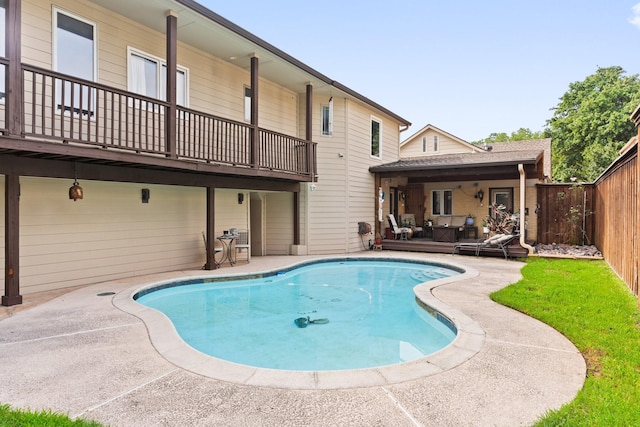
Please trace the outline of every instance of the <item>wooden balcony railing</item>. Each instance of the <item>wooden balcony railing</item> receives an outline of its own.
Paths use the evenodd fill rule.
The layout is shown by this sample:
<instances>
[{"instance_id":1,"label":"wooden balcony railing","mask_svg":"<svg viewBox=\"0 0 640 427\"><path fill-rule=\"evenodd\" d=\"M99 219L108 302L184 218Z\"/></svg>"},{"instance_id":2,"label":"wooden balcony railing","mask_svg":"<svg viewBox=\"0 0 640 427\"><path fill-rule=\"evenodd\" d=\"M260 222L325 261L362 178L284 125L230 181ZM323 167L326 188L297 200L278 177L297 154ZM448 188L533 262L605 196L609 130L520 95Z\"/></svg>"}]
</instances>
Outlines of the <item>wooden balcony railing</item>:
<instances>
[{"instance_id":1,"label":"wooden balcony railing","mask_svg":"<svg viewBox=\"0 0 640 427\"><path fill-rule=\"evenodd\" d=\"M23 83L24 114L22 131L25 138L83 145L91 145L109 149L130 151L144 155L171 157L227 165L242 168L255 168L299 175L309 178L315 169L315 144L305 140L259 128L254 148L252 140L253 126L178 106L176 110L176 135L167 136L166 131L170 105L166 102L33 66L22 65ZM176 147L174 153L169 147Z\"/></svg>"}]
</instances>

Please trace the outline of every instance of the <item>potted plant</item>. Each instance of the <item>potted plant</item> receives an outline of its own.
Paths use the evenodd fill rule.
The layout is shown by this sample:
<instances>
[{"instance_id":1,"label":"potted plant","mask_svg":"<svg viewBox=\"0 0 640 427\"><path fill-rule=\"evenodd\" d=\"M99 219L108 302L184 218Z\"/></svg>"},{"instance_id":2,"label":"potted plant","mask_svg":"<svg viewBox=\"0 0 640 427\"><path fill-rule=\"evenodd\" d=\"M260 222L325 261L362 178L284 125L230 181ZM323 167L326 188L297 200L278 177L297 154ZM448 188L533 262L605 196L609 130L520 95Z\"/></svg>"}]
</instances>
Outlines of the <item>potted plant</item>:
<instances>
[{"instance_id":1,"label":"potted plant","mask_svg":"<svg viewBox=\"0 0 640 427\"><path fill-rule=\"evenodd\" d=\"M482 222L482 226L483 234L484 234L488 235L490 231L486 217Z\"/></svg>"},{"instance_id":2,"label":"potted plant","mask_svg":"<svg viewBox=\"0 0 640 427\"><path fill-rule=\"evenodd\" d=\"M504 205L493 204L491 207L491 214L484 219L483 224L485 223L490 232L498 233L511 234L516 223L513 218L512 214L507 209Z\"/></svg>"}]
</instances>

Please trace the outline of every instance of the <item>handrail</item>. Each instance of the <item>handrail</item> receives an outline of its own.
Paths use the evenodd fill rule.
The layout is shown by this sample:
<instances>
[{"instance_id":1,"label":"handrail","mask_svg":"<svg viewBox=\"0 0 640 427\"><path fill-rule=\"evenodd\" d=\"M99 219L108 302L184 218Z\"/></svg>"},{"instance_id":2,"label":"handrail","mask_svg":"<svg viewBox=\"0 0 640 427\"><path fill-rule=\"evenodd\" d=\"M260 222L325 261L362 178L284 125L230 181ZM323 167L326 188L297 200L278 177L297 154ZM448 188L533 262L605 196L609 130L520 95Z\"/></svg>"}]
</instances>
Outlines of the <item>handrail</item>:
<instances>
[{"instance_id":1,"label":"handrail","mask_svg":"<svg viewBox=\"0 0 640 427\"><path fill-rule=\"evenodd\" d=\"M259 157L255 165L250 158L252 126L247 123L228 119L180 106L176 108L176 135L166 136L167 123L170 104L164 101L31 65L22 64L24 109L22 129L23 137L47 141L98 146L102 148L130 151L143 155L152 155L227 165L242 168L255 168L310 177L315 169L315 144L305 140L269 130L259 128L257 141ZM169 153L170 141L166 138L175 138L176 153ZM7 64L6 60L0 57L0 64Z\"/></svg>"}]
</instances>

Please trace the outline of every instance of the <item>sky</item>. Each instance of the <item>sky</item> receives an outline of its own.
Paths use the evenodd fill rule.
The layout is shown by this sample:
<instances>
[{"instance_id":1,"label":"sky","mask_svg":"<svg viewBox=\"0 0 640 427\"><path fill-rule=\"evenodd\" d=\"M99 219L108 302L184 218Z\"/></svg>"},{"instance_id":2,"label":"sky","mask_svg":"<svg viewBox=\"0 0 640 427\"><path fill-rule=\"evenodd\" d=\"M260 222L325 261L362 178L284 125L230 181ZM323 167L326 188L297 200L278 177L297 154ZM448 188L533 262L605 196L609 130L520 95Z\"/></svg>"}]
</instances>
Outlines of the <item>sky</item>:
<instances>
[{"instance_id":1,"label":"sky","mask_svg":"<svg viewBox=\"0 0 640 427\"><path fill-rule=\"evenodd\" d=\"M495 132L512 133L520 128L541 131L571 83L583 80L601 67L620 66L630 75L640 74L640 3L636 0L420 0L370 1L238 0L196 0L201 4L332 79L369 98L412 123L411 127L400 136L404 140L428 124L435 126L469 142L480 140Z\"/></svg>"}]
</instances>

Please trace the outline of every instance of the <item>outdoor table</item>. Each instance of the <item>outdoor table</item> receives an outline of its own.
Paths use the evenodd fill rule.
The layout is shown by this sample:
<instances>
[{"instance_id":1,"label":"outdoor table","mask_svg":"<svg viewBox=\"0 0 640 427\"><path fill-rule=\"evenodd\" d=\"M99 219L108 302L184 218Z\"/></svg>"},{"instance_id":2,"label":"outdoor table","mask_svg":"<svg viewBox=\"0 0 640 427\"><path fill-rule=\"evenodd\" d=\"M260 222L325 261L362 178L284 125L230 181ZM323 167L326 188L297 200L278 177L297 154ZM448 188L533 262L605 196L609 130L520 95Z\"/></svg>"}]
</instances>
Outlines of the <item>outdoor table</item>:
<instances>
[{"instance_id":1,"label":"outdoor table","mask_svg":"<svg viewBox=\"0 0 640 427\"><path fill-rule=\"evenodd\" d=\"M217 262L218 266L222 265L227 260L231 266L235 265L235 261L233 243L238 236L233 234L226 234L216 237L220 242L222 246L222 256L221 261Z\"/></svg>"}]
</instances>

